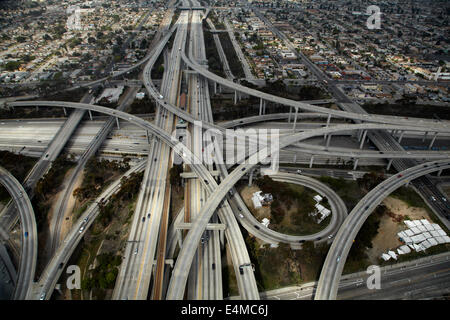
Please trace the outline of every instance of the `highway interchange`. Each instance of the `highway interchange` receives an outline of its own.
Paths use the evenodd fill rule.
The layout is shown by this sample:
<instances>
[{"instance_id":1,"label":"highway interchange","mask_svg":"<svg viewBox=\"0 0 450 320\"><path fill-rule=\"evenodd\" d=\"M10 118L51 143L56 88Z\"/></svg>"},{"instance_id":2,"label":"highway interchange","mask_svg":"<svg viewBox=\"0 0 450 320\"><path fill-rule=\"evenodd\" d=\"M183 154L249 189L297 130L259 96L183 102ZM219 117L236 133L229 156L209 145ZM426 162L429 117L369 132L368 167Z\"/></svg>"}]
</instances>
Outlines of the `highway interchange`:
<instances>
[{"instance_id":1,"label":"highway interchange","mask_svg":"<svg viewBox=\"0 0 450 320\"><path fill-rule=\"evenodd\" d=\"M17 197L17 191L32 196L33 186L45 173L61 151L78 125L86 110L102 113L111 117L88 146L70 180L55 222L57 230L65 211L64 207L76 177L82 170L87 160L98 150L114 124L114 119L120 118L144 130L149 138L148 161L141 162L125 174L145 170L128 243L112 299L184 299L222 299L221 258L221 237L225 236L232 258L241 299L260 299L250 260L238 222L253 235L269 243L289 243L293 245L302 241L333 241L316 291L315 299L336 299L337 289L344 264L353 239L369 214L384 198L401 185L430 173L450 167L449 154L444 151L409 152L394 149L379 151L316 146L301 142L314 137L326 137L345 131L360 132L362 142L375 131L424 132L432 131L442 135L450 134L450 127L447 123L430 120L362 114L355 111L340 111L269 95L222 78L208 71L203 64L206 59L203 38L202 23L204 16L201 10L182 10L177 22L169 29L170 18L162 26L165 35L140 64L146 63L143 73L143 82L149 94L156 101L157 109L154 123L122 111L136 91L131 90L117 110L93 105L91 96L85 96L81 103L52 101L25 101L7 102L8 107L35 106L50 106L76 109L59 131L26 181L27 192L5 172L2 176L2 181L16 201L22 226L27 225L28 237L22 239L22 249L33 250L25 245L31 241L34 250L21 255L27 258L26 266L21 265L15 299L49 299L63 267L98 213L98 200L87 209L62 242L58 245L59 233L55 232L52 249L54 253L38 282L34 283L37 243L32 240L36 235L32 209L27 197ZM317 234L305 236L287 236L269 229L255 228L258 222L252 215L237 192L230 192L241 178L252 171L257 163L292 145L310 155L337 156L358 158L409 159L425 159L435 161L405 168L375 188L347 215L346 207L334 191L313 179L295 174L273 173L274 180L305 185L327 196L334 212L329 226ZM213 167L201 161L205 140L195 124L200 122L204 129L215 129L218 134L229 133L226 128L275 119L291 119L292 114L265 115L232 121L221 125L214 124L209 97L209 87L213 83L235 91L294 108L295 112L292 134L280 135L277 149L267 146L238 160L238 165L232 172L224 163L222 153L216 139L212 142L219 179L212 177ZM177 231L168 225L168 206L171 190L167 177L174 155L183 159L199 179L188 179L185 207L177 220L190 224L171 273L166 264L167 256L172 257ZM326 126L295 132L299 109L311 112L310 116L327 119ZM152 82L151 72L160 54L164 55L166 66L160 92ZM187 122L191 138L182 143L171 132L181 119ZM186 109L179 107L179 97L183 87L182 80L185 74L189 74L187 82L189 105ZM120 186L120 180L104 190L99 199L108 199ZM354 120L355 124L330 124L331 117ZM183 6L199 6L198 1L183 1ZM225 231L207 229L220 224L226 225ZM173 35L172 51L165 46ZM185 73L187 66L196 72ZM14 223L1 223L11 227ZM248 134L249 141L255 138Z\"/></svg>"}]
</instances>

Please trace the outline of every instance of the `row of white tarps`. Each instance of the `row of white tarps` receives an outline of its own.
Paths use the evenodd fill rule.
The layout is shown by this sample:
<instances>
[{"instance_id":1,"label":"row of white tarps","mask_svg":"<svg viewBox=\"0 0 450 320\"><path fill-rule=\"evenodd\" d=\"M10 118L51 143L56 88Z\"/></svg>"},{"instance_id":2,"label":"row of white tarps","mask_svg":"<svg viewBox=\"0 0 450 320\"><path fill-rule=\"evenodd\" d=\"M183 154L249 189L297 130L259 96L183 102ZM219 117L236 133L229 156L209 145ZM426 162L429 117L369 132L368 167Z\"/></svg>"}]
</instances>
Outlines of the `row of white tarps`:
<instances>
[{"instance_id":1,"label":"row of white tarps","mask_svg":"<svg viewBox=\"0 0 450 320\"><path fill-rule=\"evenodd\" d=\"M406 220L403 222L407 225L408 229L397 233L400 240L406 244L396 249L398 255L409 254L413 249L417 252L424 251L433 246L441 244L450 243L450 238L442 228L437 223L431 223L425 219L419 220ZM388 253L382 253L381 258L386 261L390 259L390 258L397 259L394 251L388 251Z\"/></svg>"}]
</instances>

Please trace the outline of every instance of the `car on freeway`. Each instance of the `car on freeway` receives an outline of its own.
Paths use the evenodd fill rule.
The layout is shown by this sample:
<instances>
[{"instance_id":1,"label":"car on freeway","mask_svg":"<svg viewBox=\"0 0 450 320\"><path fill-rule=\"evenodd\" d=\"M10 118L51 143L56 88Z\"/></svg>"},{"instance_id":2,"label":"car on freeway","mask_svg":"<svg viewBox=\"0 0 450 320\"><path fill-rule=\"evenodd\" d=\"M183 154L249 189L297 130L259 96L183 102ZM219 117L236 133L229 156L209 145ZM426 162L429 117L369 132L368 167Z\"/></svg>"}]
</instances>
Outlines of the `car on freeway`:
<instances>
[{"instance_id":1,"label":"car on freeway","mask_svg":"<svg viewBox=\"0 0 450 320\"><path fill-rule=\"evenodd\" d=\"M86 223L88 221L89 217L85 217L87 218L83 219L83 222Z\"/></svg>"},{"instance_id":2,"label":"car on freeway","mask_svg":"<svg viewBox=\"0 0 450 320\"><path fill-rule=\"evenodd\" d=\"M64 265L62 261L61 263L60 263L58 268L61 269L63 266Z\"/></svg>"},{"instance_id":3,"label":"car on freeway","mask_svg":"<svg viewBox=\"0 0 450 320\"><path fill-rule=\"evenodd\" d=\"M148 213L147 216L147 218L150 218L150 213Z\"/></svg>"},{"instance_id":4,"label":"car on freeway","mask_svg":"<svg viewBox=\"0 0 450 320\"><path fill-rule=\"evenodd\" d=\"M239 214L240 219L241 218L243 218L245 217L241 214Z\"/></svg>"},{"instance_id":5,"label":"car on freeway","mask_svg":"<svg viewBox=\"0 0 450 320\"><path fill-rule=\"evenodd\" d=\"M399 178L403 177L403 175L401 174L399 174L398 177Z\"/></svg>"},{"instance_id":6,"label":"car on freeway","mask_svg":"<svg viewBox=\"0 0 450 320\"><path fill-rule=\"evenodd\" d=\"M254 226L258 231L260 228L260 227L256 225Z\"/></svg>"},{"instance_id":7,"label":"car on freeway","mask_svg":"<svg viewBox=\"0 0 450 320\"><path fill-rule=\"evenodd\" d=\"M337 257L336 262L339 262L340 261L340 257L341 256Z\"/></svg>"},{"instance_id":8,"label":"car on freeway","mask_svg":"<svg viewBox=\"0 0 450 320\"><path fill-rule=\"evenodd\" d=\"M28 237L28 232L26 232L24 233L25 237Z\"/></svg>"},{"instance_id":9,"label":"car on freeway","mask_svg":"<svg viewBox=\"0 0 450 320\"><path fill-rule=\"evenodd\" d=\"M161 95L159 95L159 99L162 99L165 98Z\"/></svg>"},{"instance_id":10,"label":"car on freeway","mask_svg":"<svg viewBox=\"0 0 450 320\"><path fill-rule=\"evenodd\" d=\"M134 252L135 256L138 252L138 248L136 248Z\"/></svg>"},{"instance_id":11,"label":"car on freeway","mask_svg":"<svg viewBox=\"0 0 450 320\"><path fill-rule=\"evenodd\" d=\"M297 174L301 174L303 172L301 170L297 170Z\"/></svg>"},{"instance_id":12,"label":"car on freeway","mask_svg":"<svg viewBox=\"0 0 450 320\"><path fill-rule=\"evenodd\" d=\"M46 293L45 292L40 295L40 300L45 300Z\"/></svg>"},{"instance_id":13,"label":"car on freeway","mask_svg":"<svg viewBox=\"0 0 450 320\"><path fill-rule=\"evenodd\" d=\"M432 196L429 198L433 201L436 201L436 198L433 196Z\"/></svg>"},{"instance_id":14,"label":"car on freeway","mask_svg":"<svg viewBox=\"0 0 450 320\"><path fill-rule=\"evenodd\" d=\"M79 229L79 233L82 233L84 229L84 226L83 226Z\"/></svg>"},{"instance_id":15,"label":"car on freeway","mask_svg":"<svg viewBox=\"0 0 450 320\"><path fill-rule=\"evenodd\" d=\"M142 222L145 222L145 217L143 217L142 220Z\"/></svg>"}]
</instances>

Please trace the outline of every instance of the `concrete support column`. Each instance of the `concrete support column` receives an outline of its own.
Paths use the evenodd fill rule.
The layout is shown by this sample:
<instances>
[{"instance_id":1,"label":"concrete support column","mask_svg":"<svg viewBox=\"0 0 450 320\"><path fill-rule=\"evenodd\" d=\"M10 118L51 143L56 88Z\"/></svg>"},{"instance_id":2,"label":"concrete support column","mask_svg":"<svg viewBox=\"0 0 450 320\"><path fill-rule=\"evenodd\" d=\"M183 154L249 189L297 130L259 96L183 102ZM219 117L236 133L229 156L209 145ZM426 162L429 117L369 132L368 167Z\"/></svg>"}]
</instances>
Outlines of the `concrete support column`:
<instances>
[{"instance_id":1,"label":"concrete support column","mask_svg":"<svg viewBox=\"0 0 450 320\"><path fill-rule=\"evenodd\" d=\"M293 131L295 131L297 119L298 112L298 108L296 106L295 109L295 114L294 118Z\"/></svg>"},{"instance_id":2,"label":"concrete support column","mask_svg":"<svg viewBox=\"0 0 450 320\"><path fill-rule=\"evenodd\" d=\"M291 121L292 108L290 105L289 114L288 123L292 122Z\"/></svg>"},{"instance_id":3,"label":"concrete support column","mask_svg":"<svg viewBox=\"0 0 450 320\"><path fill-rule=\"evenodd\" d=\"M267 113L266 112L266 102L264 99L263 104L263 114Z\"/></svg>"},{"instance_id":4,"label":"concrete support column","mask_svg":"<svg viewBox=\"0 0 450 320\"><path fill-rule=\"evenodd\" d=\"M437 172L437 176L440 177L443 171L442 169Z\"/></svg>"},{"instance_id":5,"label":"concrete support column","mask_svg":"<svg viewBox=\"0 0 450 320\"><path fill-rule=\"evenodd\" d=\"M224 230L219 230L219 233L221 248L225 247L224 246Z\"/></svg>"},{"instance_id":6,"label":"concrete support column","mask_svg":"<svg viewBox=\"0 0 450 320\"><path fill-rule=\"evenodd\" d=\"M177 237L177 241L180 248L182 248L183 241L182 238L182 231L183 230L179 229L176 231Z\"/></svg>"},{"instance_id":7,"label":"concrete support column","mask_svg":"<svg viewBox=\"0 0 450 320\"><path fill-rule=\"evenodd\" d=\"M360 159L356 159L356 162L355 160L353 170L356 170L359 160Z\"/></svg>"},{"instance_id":8,"label":"concrete support column","mask_svg":"<svg viewBox=\"0 0 450 320\"><path fill-rule=\"evenodd\" d=\"M327 127L328 129L330 122L331 118L331 114L329 114L327 120L326 128Z\"/></svg>"},{"instance_id":9,"label":"concrete support column","mask_svg":"<svg viewBox=\"0 0 450 320\"><path fill-rule=\"evenodd\" d=\"M91 110L88 110L89 115L91 122L93 119Z\"/></svg>"},{"instance_id":10,"label":"concrete support column","mask_svg":"<svg viewBox=\"0 0 450 320\"><path fill-rule=\"evenodd\" d=\"M260 102L259 115L262 115L263 105L263 99L260 99Z\"/></svg>"},{"instance_id":11,"label":"concrete support column","mask_svg":"<svg viewBox=\"0 0 450 320\"><path fill-rule=\"evenodd\" d=\"M297 155L295 152L293 162L295 164L297 159Z\"/></svg>"},{"instance_id":12,"label":"concrete support column","mask_svg":"<svg viewBox=\"0 0 450 320\"><path fill-rule=\"evenodd\" d=\"M150 145L150 136L148 130L146 130L146 135L147 141Z\"/></svg>"},{"instance_id":13,"label":"concrete support column","mask_svg":"<svg viewBox=\"0 0 450 320\"><path fill-rule=\"evenodd\" d=\"M278 172L279 170L279 154L277 153L273 155L271 162L271 170L274 172Z\"/></svg>"},{"instance_id":14,"label":"concrete support column","mask_svg":"<svg viewBox=\"0 0 450 320\"><path fill-rule=\"evenodd\" d=\"M393 161L393 159L390 159L387 166L386 170L389 171Z\"/></svg>"},{"instance_id":15,"label":"concrete support column","mask_svg":"<svg viewBox=\"0 0 450 320\"><path fill-rule=\"evenodd\" d=\"M218 83L214 82L214 94L217 94L217 84Z\"/></svg>"},{"instance_id":16,"label":"concrete support column","mask_svg":"<svg viewBox=\"0 0 450 320\"><path fill-rule=\"evenodd\" d=\"M364 130L358 130L358 140L360 143L363 133Z\"/></svg>"},{"instance_id":17,"label":"concrete support column","mask_svg":"<svg viewBox=\"0 0 450 320\"><path fill-rule=\"evenodd\" d=\"M36 106L36 111L39 111L39 106Z\"/></svg>"},{"instance_id":18,"label":"concrete support column","mask_svg":"<svg viewBox=\"0 0 450 320\"><path fill-rule=\"evenodd\" d=\"M254 170L251 170L249 176L249 181L248 186L250 187L252 185L253 177Z\"/></svg>"},{"instance_id":19,"label":"concrete support column","mask_svg":"<svg viewBox=\"0 0 450 320\"><path fill-rule=\"evenodd\" d=\"M116 116L115 120L116 119L117 128L120 130L119 120Z\"/></svg>"},{"instance_id":20,"label":"concrete support column","mask_svg":"<svg viewBox=\"0 0 450 320\"><path fill-rule=\"evenodd\" d=\"M428 134L428 131L426 131L422 140L422 142L424 142Z\"/></svg>"},{"instance_id":21,"label":"concrete support column","mask_svg":"<svg viewBox=\"0 0 450 320\"><path fill-rule=\"evenodd\" d=\"M236 106L237 102L237 91L235 91L234 94L234 103Z\"/></svg>"},{"instance_id":22,"label":"concrete support column","mask_svg":"<svg viewBox=\"0 0 450 320\"><path fill-rule=\"evenodd\" d=\"M398 141L398 143L401 143L403 137L405 133L405 131L401 131Z\"/></svg>"},{"instance_id":23,"label":"concrete support column","mask_svg":"<svg viewBox=\"0 0 450 320\"><path fill-rule=\"evenodd\" d=\"M436 131L435 133L430 144L428 148L430 150L432 148L435 141L438 133Z\"/></svg>"},{"instance_id":24,"label":"concrete support column","mask_svg":"<svg viewBox=\"0 0 450 320\"><path fill-rule=\"evenodd\" d=\"M65 107L63 107L64 115L67 116L67 111Z\"/></svg>"},{"instance_id":25,"label":"concrete support column","mask_svg":"<svg viewBox=\"0 0 450 320\"><path fill-rule=\"evenodd\" d=\"M361 142L359 148L360 149L362 149L367 135L367 130L364 130L364 132L362 136Z\"/></svg>"},{"instance_id":26,"label":"concrete support column","mask_svg":"<svg viewBox=\"0 0 450 320\"><path fill-rule=\"evenodd\" d=\"M326 144L326 148L328 148L330 144L332 136L332 134L329 134L327 140Z\"/></svg>"},{"instance_id":27,"label":"concrete support column","mask_svg":"<svg viewBox=\"0 0 450 320\"><path fill-rule=\"evenodd\" d=\"M311 156L309 167L310 168L312 168L314 160L314 156Z\"/></svg>"}]
</instances>

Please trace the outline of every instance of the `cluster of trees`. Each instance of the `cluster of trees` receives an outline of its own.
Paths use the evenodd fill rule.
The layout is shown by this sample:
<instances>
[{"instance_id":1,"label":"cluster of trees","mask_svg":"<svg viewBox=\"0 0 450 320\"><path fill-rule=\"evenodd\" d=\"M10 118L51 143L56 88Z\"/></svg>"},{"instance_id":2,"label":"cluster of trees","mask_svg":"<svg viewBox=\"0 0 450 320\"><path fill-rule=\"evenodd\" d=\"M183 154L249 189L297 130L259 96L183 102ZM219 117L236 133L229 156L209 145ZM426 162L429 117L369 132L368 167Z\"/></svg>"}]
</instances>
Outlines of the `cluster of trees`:
<instances>
[{"instance_id":1,"label":"cluster of trees","mask_svg":"<svg viewBox=\"0 0 450 320\"><path fill-rule=\"evenodd\" d=\"M235 77L240 78L245 78L245 74L241 63L236 53L228 33L220 33L219 36L220 41L228 61L231 71Z\"/></svg>"},{"instance_id":2,"label":"cluster of trees","mask_svg":"<svg viewBox=\"0 0 450 320\"><path fill-rule=\"evenodd\" d=\"M154 113L155 111L155 105L152 99L150 99L147 95L141 100L137 100L137 99L133 102L129 108L129 113L134 114L141 114Z\"/></svg>"},{"instance_id":3,"label":"cluster of trees","mask_svg":"<svg viewBox=\"0 0 450 320\"><path fill-rule=\"evenodd\" d=\"M260 188L263 193L271 193L274 199L277 199L285 205L287 209L289 209L298 195L295 191L286 184L281 182L274 181L273 179L268 176L264 176L259 178L255 181L256 185Z\"/></svg>"},{"instance_id":4,"label":"cluster of trees","mask_svg":"<svg viewBox=\"0 0 450 320\"><path fill-rule=\"evenodd\" d=\"M320 244L315 246L313 242L306 242L302 244L302 250L292 250L288 244L279 243L278 248L274 249L266 246L261 247L253 237L249 236L247 232L243 229L243 234L248 250L250 258L255 268L255 276L259 290L262 291L303 282L317 280L322 266L329 248L328 244ZM283 264L272 263L275 261L283 261Z\"/></svg>"},{"instance_id":5,"label":"cluster of trees","mask_svg":"<svg viewBox=\"0 0 450 320\"><path fill-rule=\"evenodd\" d=\"M181 179L181 174L183 171L183 165L179 164L180 165L174 165L172 166L174 167L170 168L169 173L170 184L173 186L181 186L182 178Z\"/></svg>"},{"instance_id":6,"label":"cluster of trees","mask_svg":"<svg viewBox=\"0 0 450 320\"><path fill-rule=\"evenodd\" d=\"M208 69L212 72L222 77L226 77L223 70L223 66L220 60L220 58L216 48L213 36L211 32L207 30L206 25L206 21L203 22L204 39L206 56L208 60Z\"/></svg>"},{"instance_id":7,"label":"cluster of trees","mask_svg":"<svg viewBox=\"0 0 450 320\"><path fill-rule=\"evenodd\" d=\"M361 229L358 233L350 250L347 261L351 264L364 260L367 258L366 252L368 248L372 248L372 242L373 238L377 235L381 217L389 211L387 207L383 205L379 205L374 211L367 219L364 223Z\"/></svg>"},{"instance_id":8,"label":"cluster of trees","mask_svg":"<svg viewBox=\"0 0 450 320\"><path fill-rule=\"evenodd\" d=\"M61 155L53 162L51 168L44 177L39 180L35 188L35 195L32 201L32 204L34 209L38 231L42 229L44 222L46 221L48 212L50 208L49 199L52 196L57 192L63 181L64 177L67 172L74 164L72 157L65 155Z\"/></svg>"},{"instance_id":9,"label":"cluster of trees","mask_svg":"<svg viewBox=\"0 0 450 320\"><path fill-rule=\"evenodd\" d=\"M0 151L0 165L10 172L18 181L23 181L23 180L35 162L34 158L27 157L19 154L19 155L6 151ZM9 198L9 194L6 189L2 186L0 186L0 202Z\"/></svg>"},{"instance_id":10,"label":"cluster of trees","mask_svg":"<svg viewBox=\"0 0 450 320\"><path fill-rule=\"evenodd\" d=\"M391 115L409 117L416 117L432 119L437 116L441 119L446 120L450 120L450 113L447 106L434 106L421 105L415 104L414 100L409 100L404 98L399 100L397 104L367 104L361 105L368 113L386 115Z\"/></svg>"},{"instance_id":11,"label":"cluster of trees","mask_svg":"<svg viewBox=\"0 0 450 320\"><path fill-rule=\"evenodd\" d=\"M143 176L143 172L139 172L141 173L133 173L129 176L127 177L123 177L121 180L121 187L119 191L111 198L114 200L123 201L127 201L133 199L135 195L139 192L140 184L142 180Z\"/></svg>"},{"instance_id":12,"label":"cluster of trees","mask_svg":"<svg viewBox=\"0 0 450 320\"><path fill-rule=\"evenodd\" d=\"M152 72L151 75L152 79L162 79L164 71L163 58L164 60L163 55L160 55L157 60L154 67L151 72Z\"/></svg>"},{"instance_id":13,"label":"cluster of trees","mask_svg":"<svg viewBox=\"0 0 450 320\"><path fill-rule=\"evenodd\" d=\"M375 187L380 183L384 181L385 178L383 173L370 172L365 174L364 175L364 176L358 179L357 180L358 184L364 192L368 192Z\"/></svg>"},{"instance_id":14,"label":"cluster of trees","mask_svg":"<svg viewBox=\"0 0 450 320\"><path fill-rule=\"evenodd\" d=\"M273 95L292 99L297 100L311 100L322 99L326 97L326 93L319 87L307 85L298 87L288 86L280 79L269 83L260 90Z\"/></svg>"},{"instance_id":15,"label":"cluster of trees","mask_svg":"<svg viewBox=\"0 0 450 320\"><path fill-rule=\"evenodd\" d=\"M73 195L81 202L89 198L97 196L107 180L116 172L123 173L130 169L129 163L129 159L125 158L123 162L104 160L98 160L94 158L91 158L86 165L85 169L85 173L82 185L79 188L75 189Z\"/></svg>"},{"instance_id":16,"label":"cluster of trees","mask_svg":"<svg viewBox=\"0 0 450 320\"><path fill-rule=\"evenodd\" d=\"M90 271L91 275L90 277L85 277L81 282L81 288L84 290L91 290L95 288L106 289L113 289L119 269L118 269L121 263L122 258L112 253L104 253L96 257L98 265L94 270Z\"/></svg>"},{"instance_id":17,"label":"cluster of trees","mask_svg":"<svg viewBox=\"0 0 450 320\"><path fill-rule=\"evenodd\" d=\"M46 200L53 194L63 181L64 176L66 172L75 163L66 155L61 155L53 162L51 168L44 177L39 180L36 186L35 191L35 196L40 199Z\"/></svg>"}]
</instances>

